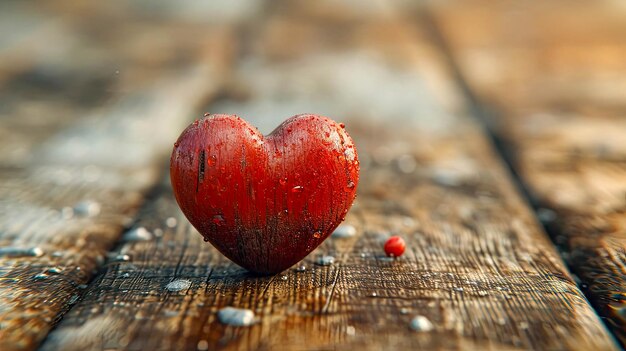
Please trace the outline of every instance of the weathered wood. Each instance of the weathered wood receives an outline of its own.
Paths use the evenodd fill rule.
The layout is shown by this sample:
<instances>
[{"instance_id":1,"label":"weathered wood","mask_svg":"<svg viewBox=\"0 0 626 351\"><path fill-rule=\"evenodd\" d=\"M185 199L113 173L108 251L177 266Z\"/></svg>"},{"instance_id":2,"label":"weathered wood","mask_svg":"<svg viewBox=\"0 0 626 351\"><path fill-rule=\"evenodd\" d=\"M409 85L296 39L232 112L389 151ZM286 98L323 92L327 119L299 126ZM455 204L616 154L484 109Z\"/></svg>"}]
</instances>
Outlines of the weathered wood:
<instances>
[{"instance_id":1,"label":"weathered wood","mask_svg":"<svg viewBox=\"0 0 626 351\"><path fill-rule=\"evenodd\" d=\"M519 7L511 3L501 7L479 6L475 3L464 2L456 6L439 8L435 14L457 62L470 87L495 113L490 121L500 138L513 166L539 209L538 214L547 226L587 295L621 342L626 345L626 142L626 60L626 20L626 10L614 2L597 2L592 6L562 2L548 6L540 4Z\"/></svg>"},{"instance_id":2,"label":"weathered wood","mask_svg":"<svg viewBox=\"0 0 626 351\"><path fill-rule=\"evenodd\" d=\"M71 35L59 39L69 41L76 50L54 52L39 57L22 71L14 70L2 84L8 93L2 95L0 129L0 350L30 350L36 347L62 315L76 300L126 226L130 223L145 194L158 180L160 162L170 149L172 140L193 110L215 92L220 80L220 69L226 67L229 53L228 30L224 27L204 37L205 43L216 49L218 54L208 53L189 42L177 42L170 45L172 51L187 49L189 57L167 58L148 68L144 67L148 56L153 56L153 43L143 40L144 33L152 28L146 24L138 28L125 24L124 18L109 16L99 21L118 26L117 34L101 35L107 28L93 28L86 24L64 24ZM124 64L124 72L118 75L110 64L116 61ZM132 48L115 48L121 41L132 44ZM182 26L179 30L196 34L195 28ZM99 11L85 14L92 20L99 18ZM104 68L110 77L99 85ZM164 23L155 32L169 27ZM105 43L103 37L112 40Z\"/></svg>"},{"instance_id":3,"label":"weathered wood","mask_svg":"<svg viewBox=\"0 0 626 351\"><path fill-rule=\"evenodd\" d=\"M353 5L307 1L283 3L268 8L267 19L243 32L249 46L241 49L245 55L230 86L231 97L210 106L210 112L236 113L253 121L265 134L281 120L296 113L311 111L344 120L358 147L363 166L358 200L345 222L357 227L357 236L345 239L329 239L303 262L307 269L292 269L273 277L253 277L226 260L191 227L177 208L166 176L113 256L82 297L44 343L43 350L120 349L341 349L355 346L370 350L387 349L616 349L611 338L566 271L556 251L517 192L485 136L464 111L436 52L413 23L404 17L402 9L376 3L382 8L371 8L360 2ZM239 328L220 324L215 313L225 305L252 309L260 319L253 327ZM382 247L385 238L395 232L407 239L408 253L397 260L384 258ZM413 331L409 326L415 316L423 315L434 325L432 330ZM334 255L335 264L321 267L314 263L320 255ZM154 235L150 240L136 241L135 230L142 227ZM341 39L329 36L341 32Z\"/></svg>"}]
</instances>

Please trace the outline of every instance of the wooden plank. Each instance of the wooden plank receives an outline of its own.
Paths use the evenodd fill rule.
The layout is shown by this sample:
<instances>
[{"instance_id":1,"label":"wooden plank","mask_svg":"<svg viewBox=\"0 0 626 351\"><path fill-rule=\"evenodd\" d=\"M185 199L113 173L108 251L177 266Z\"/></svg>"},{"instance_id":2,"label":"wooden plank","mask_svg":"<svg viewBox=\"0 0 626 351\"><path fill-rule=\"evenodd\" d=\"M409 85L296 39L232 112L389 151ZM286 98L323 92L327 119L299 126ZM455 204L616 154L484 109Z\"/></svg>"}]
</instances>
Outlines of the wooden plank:
<instances>
[{"instance_id":1,"label":"wooden plank","mask_svg":"<svg viewBox=\"0 0 626 351\"><path fill-rule=\"evenodd\" d=\"M203 241L178 210L166 175L126 237L133 240L139 227L153 233L152 240L121 242L96 279L43 345L42 350L127 349L277 349L292 350L358 347L369 350L422 348L427 349L616 349L606 330L568 274L560 258L511 183L508 175L482 132L464 112L437 55L411 20L402 16L407 10L380 3L371 8L360 3L285 2L265 10L267 18L243 33L249 46L241 49L248 54L238 67L231 88L235 95L209 107L211 112L237 113L250 119L266 133L286 116L310 110L344 120L359 149L363 167L358 200L345 222L357 228L357 236L345 239L330 239L302 262L306 269L292 269L273 277L255 277L238 268ZM260 319L258 323L248 328L222 325L215 315L225 305L252 309ZM397 260L385 258L381 249L385 238L394 232L406 238L409 252ZM410 323L419 314L432 323L422 322L422 332L411 330ZM314 263L320 255L333 255L335 264L321 267ZM341 30L341 40L329 36Z\"/></svg>"},{"instance_id":2,"label":"wooden plank","mask_svg":"<svg viewBox=\"0 0 626 351\"><path fill-rule=\"evenodd\" d=\"M436 12L441 27L462 72L471 87L495 112L491 122L522 181L539 210L538 214L544 221L590 300L621 342L626 345L626 200L626 117L626 71L625 8L613 2L598 2L591 6L563 2L549 5L484 7L465 2L451 8L444 6ZM516 26L521 23L538 31L525 32ZM493 68L491 74L486 74L485 61ZM469 31L459 28L474 28Z\"/></svg>"},{"instance_id":3,"label":"wooden plank","mask_svg":"<svg viewBox=\"0 0 626 351\"><path fill-rule=\"evenodd\" d=\"M98 22L98 12L90 14L94 28L82 26L81 41L75 44L79 50L65 55L66 63L57 56L45 59L34 66L54 72L52 85L43 87L40 80L29 81L20 75L10 81L15 90L4 96L11 104L3 113L0 130L11 137L0 141L2 153L0 168L0 350L31 350L36 348L65 311L74 303L98 268L104 263L106 254L132 219L145 194L158 180L161 161L171 146L171 141L195 108L214 94L227 67L231 42L227 25L216 29L202 40L216 52L208 52L190 41L178 41L170 45L172 51L183 50L189 56L174 58L167 53L151 66L146 64L155 44L141 38L153 28L133 23L123 30L125 18L106 17ZM100 72L91 71L113 61L123 64L123 73L116 79L111 92L95 89L85 96L81 91L90 80L85 77L100 77ZM99 38L100 24L119 25L117 37L93 50L94 36ZM187 37L198 32L194 26L177 26ZM157 34L177 24L164 22L153 32ZM119 42L133 44L132 48L116 48ZM104 105L100 93L109 95ZM79 29L71 25L72 33Z\"/></svg>"}]
</instances>

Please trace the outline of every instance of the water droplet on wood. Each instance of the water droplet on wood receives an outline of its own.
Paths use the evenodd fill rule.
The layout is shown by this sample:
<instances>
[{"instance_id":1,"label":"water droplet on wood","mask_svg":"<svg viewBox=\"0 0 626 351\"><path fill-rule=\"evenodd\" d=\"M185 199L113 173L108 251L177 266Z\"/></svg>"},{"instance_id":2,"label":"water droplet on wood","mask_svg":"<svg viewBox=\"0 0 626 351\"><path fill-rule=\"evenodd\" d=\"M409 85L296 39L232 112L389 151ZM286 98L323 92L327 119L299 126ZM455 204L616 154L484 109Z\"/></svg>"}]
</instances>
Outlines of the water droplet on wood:
<instances>
[{"instance_id":1,"label":"water droplet on wood","mask_svg":"<svg viewBox=\"0 0 626 351\"><path fill-rule=\"evenodd\" d=\"M52 267L47 270L47 273L54 274L58 274L62 273L62 269L59 267Z\"/></svg>"},{"instance_id":2,"label":"water droplet on wood","mask_svg":"<svg viewBox=\"0 0 626 351\"><path fill-rule=\"evenodd\" d=\"M197 350L200 351L205 351L209 349L209 345L207 341L205 340L200 340L197 345Z\"/></svg>"},{"instance_id":3,"label":"water droplet on wood","mask_svg":"<svg viewBox=\"0 0 626 351\"><path fill-rule=\"evenodd\" d=\"M42 249L38 247L27 248L9 247L2 247L0 250L0 257L38 257L43 255L44 253Z\"/></svg>"},{"instance_id":4,"label":"water droplet on wood","mask_svg":"<svg viewBox=\"0 0 626 351\"><path fill-rule=\"evenodd\" d=\"M335 260L336 259L332 256L324 255L317 258L316 263L317 264L323 266L329 266L333 264Z\"/></svg>"},{"instance_id":5,"label":"water droplet on wood","mask_svg":"<svg viewBox=\"0 0 626 351\"><path fill-rule=\"evenodd\" d=\"M149 241L153 239L153 234L144 227L139 227L129 231L124 234L123 239L124 241L131 242L145 241Z\"/></svg>"},{"instance_id":6,"label":"water droplet on wood","mask_svg":"<svg viewBox=\"0 0 626 351\"><path fill-rule=\"evenodd\" d=\"M343 224L338 226L332 234L333 239L334 238L348 238L352 237L357 234L356 233L356 229L353 225Z\"/></svg>"},{"instance_id":7,"label":"water droplet on wood","mask_svg":"<svg viewBox=\"0 0 626 351\"><path fill-rule=\"evenodd\" d=\"M171 282L166 286L167 291L175 292L188 289L191 287L192 283L191 281L183 279L179 279Z\"/></svg>"},{"instance_id":8,"label":"water droplet on wood","mask_svg":"<svg viewBox=\"0 0 626 351\"><path fill-rule=\"evenodd\" d=\"M89 200L85 200L80 202L75 205L73 209L75 213L81 216L89 217L93 217L98 215L101 211L101 205L97 202Z\"/></svg>"},{"instance_id":9,"label":"water droplet on wood","mask_svg":"<svg viewBox=\"0 0 626 351\"><path fill-rule=\"evenodd\" d=\"M426 317L421 315L413 318L410 323L410 328L415 331L420 332L427 332L431 331L435 328L434 327L430 320Z\"/></svg>"},{"instance_id":10,"label":"water droplet on wood","mask_svg":"<svg viewBox=\"0 0 626 351\"><path fill-rule=\"evenodd\" d=\"M177 224L177 219L174 217L170 217L166 219L166 226L170 228L174 228Z\"/></svg>"},{"instance_id":11,"label":"water droplet on wood","mask_svg":"<svg viewBox=\"0 0 626 351\"><path fill-rule=\"evenodd\" d=\"M231 307L226 307L218 310L218 318L221 323L233 326L249 326L255 323L255 315L253 311L248 309L243 309Z\"/></svg>"}]
</instances>

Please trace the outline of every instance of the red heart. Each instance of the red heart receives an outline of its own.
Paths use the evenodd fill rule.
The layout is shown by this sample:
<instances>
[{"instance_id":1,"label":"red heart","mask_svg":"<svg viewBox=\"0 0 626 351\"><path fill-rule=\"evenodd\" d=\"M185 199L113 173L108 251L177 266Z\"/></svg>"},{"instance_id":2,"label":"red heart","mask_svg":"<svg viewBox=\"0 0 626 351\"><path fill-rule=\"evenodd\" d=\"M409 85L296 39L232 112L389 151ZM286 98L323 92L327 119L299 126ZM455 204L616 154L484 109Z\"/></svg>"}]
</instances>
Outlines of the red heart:
<instances>
[{"instance_id":1,"label":"red heart","mask_svg":"<svg viewBox=\"0 0 626 351\"><path fill-rule=\"evenodd\" d=\"M277 273L297 263L326 239L345 217L355 197L359 174L359 161L353 142L342 125L322 116L304 114L289 118L265 138L259 131L237 116L225 115L210 115L190 125L181 135L175 144L170 163L170 175L175 197L183 212L196 229L222 253L236 263L253 272L264 274Z\"/></svg>"}]
</instances>

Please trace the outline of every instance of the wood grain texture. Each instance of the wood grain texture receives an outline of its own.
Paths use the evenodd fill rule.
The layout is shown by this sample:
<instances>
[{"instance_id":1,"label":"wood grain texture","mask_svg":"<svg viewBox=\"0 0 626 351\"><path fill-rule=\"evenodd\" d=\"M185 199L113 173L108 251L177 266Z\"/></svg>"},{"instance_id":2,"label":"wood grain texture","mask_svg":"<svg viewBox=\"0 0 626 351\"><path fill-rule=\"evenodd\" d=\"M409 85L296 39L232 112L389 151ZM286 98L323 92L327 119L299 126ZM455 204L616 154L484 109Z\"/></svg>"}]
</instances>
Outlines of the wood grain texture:
<instances>
[{"instance_id":1,"label":"wood grain texture","mask_svg":"<svg viewBox=\"0 0 626 351\"><path fill-rule=\"evenodd\" d=\"M598 2L591 6L561 2L521 7L511 3L502 6L490 7L465 2L439 8L435 14L456 61L471 88L493 113L487 115L512 164L539 210L539 214L556 241L588 297L622 344L626 345L626 119L626 65L624 59L626 52L626 10L615 2ZM531 27L537 31L522 30Z\"/></svg>"},{"instance_id":2,"label":"wood grain texture","mask_svg":"<svg viewBox=\"0 0 626 351\"><path fill-rule=\"evenodd\" d=\"M200 48L189 48L189 58L168 59L147 69L144 60L123 48L117 49L122 33L111 34L106 27L98 28L99 22L124 27L124 18L99 13L97 9L84 12L83 20L90 18L94 22L82 23L62 22L67 36L56 37L57 41L72 44L52 50L53 42L40 42L51 51L36 48L43 55L7 76L1 83L8 93L2 95L0 132L0 350L30 350L36 348L65 311L74 303L126 226L130 223L145 194L159 179L158 161L165 157L177 132L185 123L188 114L215 91L221 75L217 70L227 66L228 52L228 30L218 30L204 39L220 54L210 54ZM151 44L139 37L151 27L145 24L141 30L127 27L123 34L124 43L137 44L131 50L145 50L145 55L151 55ZM123 62L126 72L117 75L111 62ZM28 61L32 52L26 49L24 60ZM178 42L171 49L179 49L185 45Z\"/></svg>"},{"instance_id":3,"label":"wood grain texture","mask_svg":"<svg viewBox=\"0 0 626 351\"><path fill-rule=\"evenodd\" d=\"M344 121L359 150L363 170L358 199L345 222L357 227L357 235L347 239L329 239L303 261L306 271L292 269L273 277L254 277L229 262L192 229L177 208L166 175L133 226L153 232L153 240L121 242L90 287L43 344L42 350L122 349L127 350L154 349L280 349L291 350L359 347L366 350L422 348L427 349L533 349L610 350L616 348L601 322L574 283L552 245L517 192L480 128L467 116L438 55L414 23L403 15L406 9L376 2L371 5L304 1L274 4L265 10L265 18L244 31L243 55L222 101L211 105L209 112L238 113L267 133L285 117L309 110ZM225 305L252 309L260 319L256 325L247 328L227 326L217 321L216 312ZM407 254L396 260L384 258L382 247L386 236L400 234L407 240ZM425 316L435 328L427 333L410 330L410 322L416 315ZM334 265L320 267L313 262L322 254L336 257ZM168 289L168 284L184 279L186 290Z\"/></svg>"}]
</instances>

